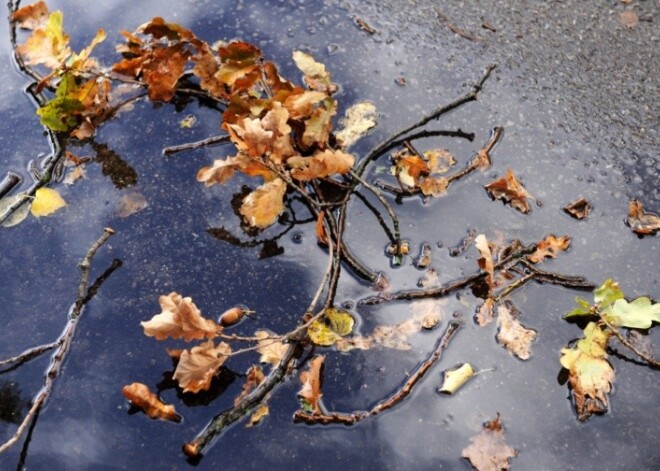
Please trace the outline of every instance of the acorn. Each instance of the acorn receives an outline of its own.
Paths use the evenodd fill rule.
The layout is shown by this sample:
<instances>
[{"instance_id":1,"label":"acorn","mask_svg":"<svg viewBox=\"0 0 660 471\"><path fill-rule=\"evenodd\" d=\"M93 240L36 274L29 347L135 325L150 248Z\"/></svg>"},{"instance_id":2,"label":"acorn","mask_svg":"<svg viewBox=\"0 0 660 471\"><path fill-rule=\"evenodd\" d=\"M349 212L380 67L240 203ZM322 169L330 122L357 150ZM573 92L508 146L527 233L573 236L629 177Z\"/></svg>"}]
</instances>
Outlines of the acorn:
<instances>
[{"instance_id":1,"label":"acorn","mask_svg":"<svg viewBox=\"0 0 660 471\"><path fill-rule=\"evenodd\" d=\"M223 327L229 327L233 326L237 324L246 316L255 311L250 311L250 310L240 306L237 306L229 309L219 316L218 323Z\"/></svg>"}]
</instances>

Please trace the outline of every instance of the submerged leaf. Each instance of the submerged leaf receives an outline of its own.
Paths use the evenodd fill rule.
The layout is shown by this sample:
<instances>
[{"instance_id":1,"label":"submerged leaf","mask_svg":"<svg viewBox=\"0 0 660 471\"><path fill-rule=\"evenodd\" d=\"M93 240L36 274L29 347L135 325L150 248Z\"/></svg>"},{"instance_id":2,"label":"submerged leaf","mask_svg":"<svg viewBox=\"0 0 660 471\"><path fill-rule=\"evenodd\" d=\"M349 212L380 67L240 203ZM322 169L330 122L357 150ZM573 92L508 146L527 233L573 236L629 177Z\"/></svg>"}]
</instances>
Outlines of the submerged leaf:
<instances>
[{"instance_id":1,"label":"submerged leaf","mask_svg":"<svg viewBox=\"0 0 660 471\"><path fill-rule=\"evenodd\" d=\"M181 422L181 417L175 410L174 406L164 404L158 397L158 396L149 390L148 386L141 383L136 382L122 387L122 393L126 399L130 401L132 405L141 409L152 419L163 419L177 422Z\"/></svg>"},{"instance_id":2,"label":"submerged leaf","mask_svg":"<svg viewBox=\"0 0 660 471\"><path fill-rule=\"evenodd\" d=\"M462 456L468 459L474 468L480 471L497 471L508 470L510 465L509 460L515 457L517 453L515 449L506 444L501 422L498 414L495 419L484 424L482 432L470 438L471 444L462 450Z\"/></svg>"},{"instance_id":3,"label":"submerged leaf","mask_svg":"<svg viewBox=\"0 0 660 471\"><path fill-rule=\"evenodd\" d=\"M55 212L66 205L66 203L57 191L49 188L41 188L36 191L34 200L32 201L31 212L35 217L47 216Z\"/></svg>"},{"instance_id":4,"label":"submerged leaf","mask_svg":"<svg viewBox=\"0 0 660 471\"><path fill-rule=\"evenodd\" d=\"M282 359L288 347L280 341L269 337L273 337L274 335L265 330L261 330L254 333L258 340L258 346L257 351L261 354L260 363L269 363L274 366L278 365Z\"/></svg>"},{"instance_id":5,"label":"submerged leaf","mask_svg":"<svg viewBox=\"0 0 660 471\"><path fill-rule=\"evenodd\" d=\"M376 126L376 108L374 104L368 101L362 101L350 107L346 112L346 118L341 120L340 124L344 127L335 134L338 143L344 148L348 148L371 129Z\"/></svg>"},{"instance_id":6,"label":"submerged leaf","mask_svg":"<svg viewBox=\"0 0 660 471\"><path fill-rule=\"evenodd\" d=\"M329 346L333 345L342 337L351 333L355 322L353 316L346 311L334 308L328 308L325 312L322 318L318 319L309 326L308 331L308 335L314 344L322 346Z\"/></svg>"},{"instance_id":7,"label":"submerged leaf","mask_svg":"<svg viewBox=\"0 0 660 471\"><path fill-rule=\"evenodd\" d=\"M537 335L536 331L524 327L513 315L511 309L502 305L498 305L498 313L497 322L499 330L497 336L497 341L511 353L522 360L527 360L530 355L530 351L531 343Z\"/></svg>"},{"instance_id":8,"label":"submerged leaf","mask_svg":"<svg viewBox=\"0 0 660 471\"><path fill-rule=\"evenodd\" d=\"M615 327L621 327L639 329L648 329L652 327L653 322L660 323L660 303L654 303L647 297L638 297L630 303L624 299L618 299L610 306L604 310L604 315L606 320Z\"/></svg>"}]
</instances>

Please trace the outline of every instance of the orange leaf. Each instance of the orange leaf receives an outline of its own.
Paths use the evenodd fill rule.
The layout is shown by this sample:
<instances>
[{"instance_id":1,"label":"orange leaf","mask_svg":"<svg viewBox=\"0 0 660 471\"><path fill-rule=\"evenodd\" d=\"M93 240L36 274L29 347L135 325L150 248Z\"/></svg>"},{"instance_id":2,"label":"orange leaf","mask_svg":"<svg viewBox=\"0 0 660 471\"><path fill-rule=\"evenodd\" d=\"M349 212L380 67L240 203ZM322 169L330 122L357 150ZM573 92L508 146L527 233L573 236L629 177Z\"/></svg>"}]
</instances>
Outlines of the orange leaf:
<instances>
[{"instance_id":1,"label":"orange leaf","mask_svg":"<svg viewBox=\"0 0 660 471\"><path fill-rule=\"evenodd\" d=\"M449 179L442 177L428 177L423 179L421 183L419 183L419 187L424 195L429 196L437 197L445 194L449 185Z\"/></svg>"},{"instance_id":2,"label":"orange leaf","mask_svg":"<svg viewBox=\"0 0 660 471\"><path fill-rule=\"evenodd\" d=\"M25 6L15 11L12 15L11 19L21 28L26 29L33 30L44 24L48 16L48 7L44 1L39 1L39 2Z\"/></svg>"},{"instance_id":3,"label":"orange leaf","mask_svg":"<svg viewBox=\"0 0 660 471\"><path fill-rule=\"evenodd\" d=\"M239 211L249 225L253 227L264 228L274 224L284 209L284 204L283 199L286 193L287 187L285 182L278 178L262 185L245 197Z\"/></svg>"},{"instance_id":4,"label":"orange leaf","mask_svg":"<svg viewBox=\"0 0 660 471\"><path fill-rule=\"evenodd\" d=\"M489 289L489 296L492 296L492 292L494 283L494 264L492 255L488 241L484 234L479 234L475 239L475 245L481 255L478 260L478 266L488 274L486 279Z\"/></svg>"},{"instance_id":5,"label":"orange leaf","mask_svg":"<svg viewBox=\"0 0 660 471\"><path fill-rule=\"evenodd\" d=\"M645 213L643 204L635 199L631 200L629 203L629 210L626 223L632 230L634 232L640 235L654 235L660 228L660 216L653 213Z\"/></svg>"},{"instance_id":6,"label":"orange leaf","mask_svg":"<svg viewBox=\"0 0 660 471\"><path fill-rule=\"evenodd\" d=\"M535 252L526 257L531 263L538 263L543 261L546 257L555 258L558 252L565 251L570 247L571 239L569 236L557 237L550 233L545 239L537 243Z\"/></svg>"},{"instance_id":7,"label":"orange leaf","mask_svg":"<svg viewBox=\"0 0 660 471\"><path fill-rule=\"evenodd\" d=\"M324 223L325 219L325 211L320 211L317 218L316 225L316 233L318 241L322 244L327 246L329 242Z\"/></svg>"},{"instance_id":8,"label":"orange leaf","mask_svg":"<svg viewBox=\"0 0 660 471\"><path fill-rule=\"evenodd\" d=\"M399 156L396 160L395 174L400 182L405 185L412 187L418 187L420 178L430 175L430 169L426 161L418 157L405 153L403 154L398 154Z\"/></svg>"},{"instance_id":9,"label":"orange leaf","mask_svg":"<svg viewBox=\"0 0 660 471\"><path fill-rule=\"evenodd\" d=\"M303 181L311 180L317 178L324 178L334 174L345 174L350 170L355 161L354 156L339 150L332 150L328 149L323 151L318 152L311 157L294 156L287 160L287 164L292 167L291 174L295 179Z\"/></svg>"},{"instance_id":10,"label":"orange leaf","mask_svg":"<svg viewBox=\"0 0 660 471\"><path fill-rule=\"evenodd\" d=\"M223 342L215 346L213 340L209 340L199 345L194 347L190 350L184 350L181 354L173 378L178 381L179 386L183 388L183 392L191 392L196 393L202 390L207 390L210 386L212 380L220 367L226 360L231 352L231 347L227 344Z\"/></svg>"},{"instance_id":11,"label":"orange leaf","mask_svg":"<svg viewBox=\"0 0 660 471\"><path fill-rule=\"evenodd\" d=\"M166 296L160 296L159 302L163 311L148 321L140 322L144 329L145 335L154 337L158 340L163 340L169 337L176 339L181 338L187 341L205 338L213 338L221 328L212 320L205 319L190 297L183 298L180 294L173 292Z\"/></svg>"},{"instance_id":12,"label":"orange leaf","mask_svg":"<svg viewBox=\"0 0 660 471\"><path fill-rule=\"evenodd\" d=\"M322 413L320 402L322 395L321 391L323 364L325 359L325 355L317 355L310 362L308 370L300 373L300 380L302 387L297 396L303 401L303 407L313 413Z\"/></svg>"},{"instance_id":13,"label":"orange leaf","mask_svg":"<svg viewBox=\"0 0 660 471\"><path fill-rule=\"evenodd\" d=\"M525 214L529 213L532 210L527 202L527 198L534 198L522 185L517 179L511 169L508 169L506 176L492 182L484 186L492 198L496 199L500 199L512 205L517 210Z\"/></svg>"},{"instance_id":14,"label":"orange leaf","mask_svg":"<svg viewBox=\"0 0 660 471\"><path fill-rule=\"evenodd\" d=\"M287 346L278 340L274 339L274 335L265 330L261 330L254 333L258 340L258 346L257 351L261 354L260 361L262 363L269 363L275 367L279 364L288 348Z\"/></svg>"},{"instance_id":15,"label":"orange leaf","mask_svg":"<svg viewBox=\"0 0 660 471\"><path fill-rule=\"evenodd\" d=\"M247 373L245 381L243 385L241 393L234 399L234 406L238 406L242 400L246 398L265 378L263 371L259 365L255 365L250 367Z\"/></svg>"},{"instance_id":16,"label":"orange leaf","mask_svg":"<svg viewBox=\"0 0 660 471\"><path fill-rule=\"evenodd\" d=\"M158 397L158 396L149 390L148 386L141 383L136 382L122 387L122 393L126 399L130 401L134 406L140 408L152 419L162 419L169 420L179 423L182 417L175 411L174 405L165 405Z\"/></svg>"}]
</instances>

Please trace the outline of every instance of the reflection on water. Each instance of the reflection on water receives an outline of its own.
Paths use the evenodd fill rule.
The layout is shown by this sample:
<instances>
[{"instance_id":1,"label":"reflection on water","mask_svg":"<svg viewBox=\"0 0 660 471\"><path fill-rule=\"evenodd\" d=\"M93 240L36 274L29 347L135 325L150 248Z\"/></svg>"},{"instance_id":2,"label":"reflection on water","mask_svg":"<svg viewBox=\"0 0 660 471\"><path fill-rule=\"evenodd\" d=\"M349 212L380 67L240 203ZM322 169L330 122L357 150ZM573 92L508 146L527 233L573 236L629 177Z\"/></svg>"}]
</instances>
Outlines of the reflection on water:
<instances>
[{"instance_id":1,"label":"reflection on water","mask_svg":"<svg viewBox=\"0 0 660 471\"><path fill-rule=\"evenodd\" d=\"M69 186L57 186L69 206L50 218L29 218L16 228L0 232L0 297L3 301L0 358L58 337L78 282L77 262L106 225L118 233L95 260L95 273L101 273L115 256L125 263L106 283L84 314L71 354L34 431L26 464L34 469L181 468L186 465L179 448L215 414L229 406L241 387L241 376L253 358L237 359L211 396L197 403L173 389L161 372L172 370L162 343L144 337L138 323L158 312L157 296L174 290L191 297L209 317L239 303L256 310L259 325L279 332L293 324L315 290L326 262L311 225L293 223L307 218L303 206L294 202L291 219L253 238L243 232L230 202L248 180L209 190L194 182L197 169L233 151L228 147L212 147L163 158L163 147L202 139L219 133L219 116L212 108L195 102L156 106L142 102L101 128L95 141L71 151L92 158L84 178ZM477 28L483 44L455 37L435 21L437 2L420 2L403 9L399 2L276 1L258 2L167 1L124 2L109 0L89 4L64 0L48 4L65 11L65 26L76 46L85 44L99 26L107 29L110 38L97 49L107 63L117 59L113 49L122 29L130 30L158 14L192 29L206 40L241 38L255 43L280 66L283 75L297 78L290 51L303 48L325 63L339 85L340 114L357 99L373 100L379 111L379 127L354 148L358 154L423 114L461 94L490 62L501 65L477 102L454 112L436 126L476 133L474 142L438 138L420 144L423 148L448 147L462 164L487 140L491 127L502 124L507 134L493 154L494 168L455 185L446 197L426 202L414 198L395 206L414 254L424 242L432 248L432 264L442 284L476 268L474 248L452 255L451 251L471 227L478 233L535 242L550 232L574 237L570 254L552 262L551 269L600 281L612 275L630 295L657 294L657 238L638 239L623 225L628 197L641 196L650 210L658 210L657 167L649 134L637 135L628 125L610 124L636 146L613 144L597 115L599 96L557 86L541 67L550 51L516 36L546 30L515 1L507 14L472 1L463 17L454 6L443 14L466 28ZM614 358L617 380L610 414L580 425L574 418L565 387L557 385L558 352L577 332L560 317L572 307L574 293L563 289L530 285L512 297L529 327L539 331L530 362L517 361L495 343L493 328L477 328L471 320L477 301L467 292L449 300L445 320L456 310L465 324L438 365L399 408L351 428L292 425L298 382L294 378L269 400L271 414L262 425L246 431L241 423L229 430L200 463L200 469L412 469L460 468L460 451L484 422L501 413L509 443L521 452L513 464L521 469L594 469L650 469L659 459L650 439L633 439L655 429L651 412L657 405L656 373ZM406 352L374 351L328 356L324 403L333 410L367 409L394 390L434 345L434 333L422 333L411 340L418 349ZM0 121L0 170L26 175L27 162L49 152L31 105L21 91L27 81L9 65L9 51L4 41L0 108L7 118ZM348 220L347 243L374 269L388 271L393 287L413 288L423 273L407 258L403 267L392 271L384 251L389 239L364 203L355 201ZM186 419L179 425L154 422L141 415L129 415L120 386L139 380L161 389L164 402L174 403ZM480 186L505 173L511 167L545 204L526 217L490 200ZM16 416L40 387L40 373L16 371L0 388L0 436L12 435ZM478 375L454 397L437 395L441 370L466 361L491 372ZM357 306L358 328L367 333L377 324L399 322L411 313L404 302L376 308ZM338 301L351 303L373 293L346 272L340 283ZM588 221L577 222L562 213L561 207L583 195L595 207ZM119 218L117 204L138 186L148 206ZM605 22L600 6L575 4L570 17ZM1 469L14 469L20 453L19 447L0 456ZM499 33L478 30L482 15L498 25ZM180 121L190 113L198 118L193 128L181 128ZM257 324L248 319L235 333L251 334ZM355 25L358 17L377 30L372 36ZM645 42L643 28L630 32ZM589 105L594 118L584 124ZM549 21L560 21L544 9Z\"/></svg>"}]
</instances>

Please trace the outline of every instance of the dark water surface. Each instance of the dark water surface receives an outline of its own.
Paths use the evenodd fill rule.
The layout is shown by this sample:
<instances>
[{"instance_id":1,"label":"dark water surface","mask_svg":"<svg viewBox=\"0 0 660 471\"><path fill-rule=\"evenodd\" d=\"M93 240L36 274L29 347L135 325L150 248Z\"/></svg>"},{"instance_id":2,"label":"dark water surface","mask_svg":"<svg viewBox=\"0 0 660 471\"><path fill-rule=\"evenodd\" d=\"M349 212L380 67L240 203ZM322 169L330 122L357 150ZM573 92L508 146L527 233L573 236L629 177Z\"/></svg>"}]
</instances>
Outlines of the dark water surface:
<instances>
[{"instance_id":1,"label":"dark water surface","mask_svg":"<svg viewBox=\"0 0 660 471\"><path fill-rule=\"evenodd\" d=\"M504 126L506 135L493 154L493 168L455 183L447 196L425 203L415 198L397 206L403 234L416 254L423 241L433 246L433 265L445 282L476 270L475 248L454 259L447 252L472 228L489 236L535 242L549 233L573 237L571 252L546 264L548 270L584 276L597 283L614 277L628 296L658 295L658 239L637 237L623 224L629 199L639 197L649 210L660 211L657 102L660 98L657 2L537 2L511 1L497 8L490 2L437 2L237 1L100 1L94 2L48 1L50 8L64 10L66 30L79 50L101 26L110 34L97 52L107 64L118 59L113 50L122 29L132 30L156 15L190 28L207 41L238 38L254 43L279 65L282 76L299 77L291 59L292 49L306 50L325 63L339 85L340 114L359 98L373 100L379 111L379 127L352 149L358 155L437 106L465 93L489 63L499 64L478 100L454 112L430 127L475 132L475 142L440 139L421 145L448 147L462 164L485 143L493 126ZM85 310L70 355L33 432L25 463L29 469L187 469L181 449L213 415L229 406L242 385L240 376L211 404L195 404L172 388L161 395L185 417L181 425L152 421L142 414L129 415L121 386L139 380L154 388L172 368L162 343L144 336L138 323L158 312L158 296L174 290L191 297L209 318L238 303L258 311L259 322L243 322L236 332L250 335L257 325L281 332L293 325L312 297L326 264L326 253L316 245L313 224L298 225L268 246L240 248L212 237L206 229L222 226L241 234L229 201L247 179L208 189L194 181L197 169L232 151L218 146L165 158L160 153L165 146L198 140L219 133L219 114L192 101L184 110L142 102L99 130L95 143L71 151L98 159L87 166L87 177L71 186L57 185L69 206L49 218L32 218L0 233L0 358L55 339L62 329L80 277L76 265L106 225L118 232L94 259L93 278L118 257L123 263ZM441 361L398 408L349 428L341 426L312 427L292 424L299 382L294 377L269 399L270 416L252 430L237 423L220 438L197 467L206 469L468 469L459 454L483 423L500 412L509 444L518 450L512 469L652 469L660 466L658 373L612 355L616 376L609 414L578 423L565 387L557 383L559 350L581 332L562 320L577 293L561 288L530 284L511 296L526 326L539 331L529 362L518 361L495 343L495 325L479 328L471 320L477 301L468 291L444 300L443 327L456 310L465 323ZM373 350L327 356L323 401L330 411L366 410L394 390L435 345L436 333L413 336L411 352ZM0 170L26 174L28 162L50 151L25 88L29 81L13 65L6 23L0 24L1 75ZM394 271L383 251L388 240L365 205L357 201L352 207L346 237L357 255L377 270L387 271L395 289L415 287L421 273L409 260ZM488 198L481 186L506 172L511 167L543 205L526 217ZM23 414L40 387L48 355L0 376L0 387L20 394ZM478 369L495 369L477 376L453 398L436 394L442 370L468 360ZM363 334L379 323L401 322L411 313L408 303L355 308ZM375 292L344 271L336 301L352 303ZM149 207L125 219L118 216L119 198L131 192L144 194ZM576 222L559 209L582 195L595 206L589 221ZM0 456L0 469L14 469L21 460L21 445ZM632 7L642 20L634 29L620 25L619 12ZM437 13L480 38L471 40L455 35ZM235 358L229 366L242 373L256 357ZM0 421L0 441L12 436L17 425ZM182 129L179 121L191 113L198 119L192 129ZM355 25L359 17L378 31L371 36ZM263 239L282 233L283 226L265 231ZM497 32L480 27L486 20Z\"/></svg>"}]
</instances>

